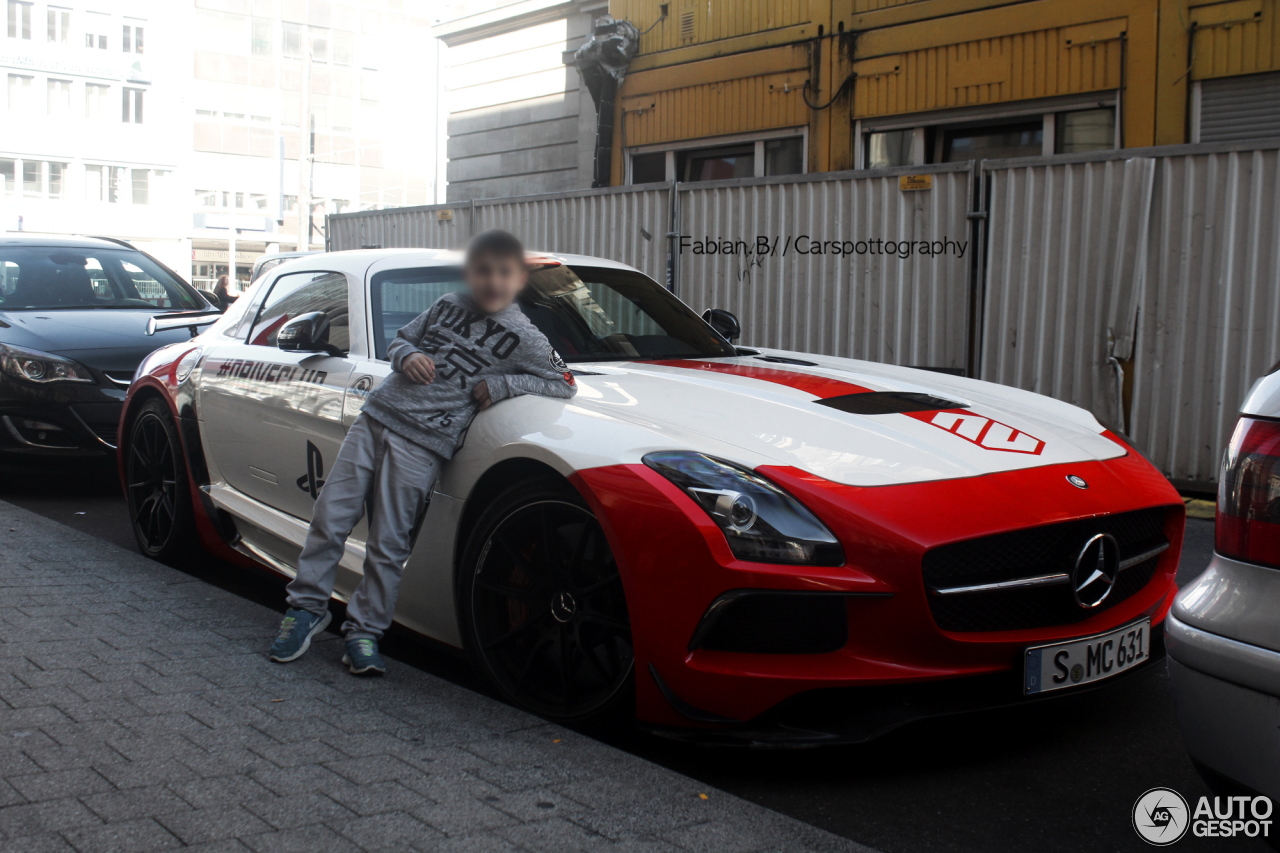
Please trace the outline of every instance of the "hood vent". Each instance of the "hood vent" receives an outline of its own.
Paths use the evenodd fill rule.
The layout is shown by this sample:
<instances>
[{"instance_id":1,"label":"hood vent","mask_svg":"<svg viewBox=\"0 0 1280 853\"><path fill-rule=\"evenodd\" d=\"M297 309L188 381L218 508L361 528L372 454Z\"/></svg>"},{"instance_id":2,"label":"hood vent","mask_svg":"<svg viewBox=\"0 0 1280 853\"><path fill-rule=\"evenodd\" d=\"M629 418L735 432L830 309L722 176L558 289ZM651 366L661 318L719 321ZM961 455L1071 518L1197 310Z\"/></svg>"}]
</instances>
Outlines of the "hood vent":
<instances>
[{"instance_id":1,"label":"hood vent","mask_svg":"<svg viewBox=\"0 0 1280 853\"><path fill-rule=\"evenodd\" d=\"M879 415L968 408L968 404L934 396L929 394L909 392L866 392L839 396L813 401L819 404L849 413L863 415Z\"/></svg>"}]
</instances>

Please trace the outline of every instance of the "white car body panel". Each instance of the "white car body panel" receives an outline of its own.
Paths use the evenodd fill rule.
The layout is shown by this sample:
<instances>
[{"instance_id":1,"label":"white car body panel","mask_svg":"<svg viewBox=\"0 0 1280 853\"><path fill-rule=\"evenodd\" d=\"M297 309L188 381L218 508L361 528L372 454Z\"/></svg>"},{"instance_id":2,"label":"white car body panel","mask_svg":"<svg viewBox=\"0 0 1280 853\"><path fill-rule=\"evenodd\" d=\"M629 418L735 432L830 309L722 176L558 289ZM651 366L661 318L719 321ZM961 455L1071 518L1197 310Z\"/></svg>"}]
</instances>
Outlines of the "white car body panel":
<instances>
[{"instance_id":1,"label":"white car body panel","mask_svg":"<svg viewBox=\"0 0 1280 853\"><path fill-rule=\"evenodd\" d=\"M837 483L868 487L957 478L1061 463L1115 458L1125 454L1087 411L1032 393L948 375L840 358L765 350L760 353L802 359L816 366L770 363L751 355L713 360L732 369L759 369L836 380L873 391L905 391L944 397L970 407L938 423L900 414L860 416L817 404L813 393L774 381L657 362L574 362L579 391L570 401L518 396L476 416L462 446L440 476L401 589L396 621L417 632L457 647L461 642L453 598L455 533L468 495L483 473L505 458L538 459L565 476L594 467L640 463L644 455L655 450L691 449L748 467L791 466ZM345 273L349 287L351 354L345 359L288 353L207 332L200 367L193 372L212 502L236 518L245 546L280 570L291 574L310 519L308 440L319 448L325 470L330 468L342 435L358 414L365 394L390 373L390 365L374 358L372 313L368 307L370 279L379 271L461 263L458 252L406 249L353 251L303 257L272 269L243 296L251 316L266 290L279 276L297 272L328 271ZM256 359L326 371L325 381L301 389L217 376L222 361ZM359 581L366 533L363 521L351 535L339 573L337 594L344 599ZM565 264L630 269L627 265L582 256L545 255ZM999 447L1040 441L1034 453Z\"/></svg>"}]
</instances>

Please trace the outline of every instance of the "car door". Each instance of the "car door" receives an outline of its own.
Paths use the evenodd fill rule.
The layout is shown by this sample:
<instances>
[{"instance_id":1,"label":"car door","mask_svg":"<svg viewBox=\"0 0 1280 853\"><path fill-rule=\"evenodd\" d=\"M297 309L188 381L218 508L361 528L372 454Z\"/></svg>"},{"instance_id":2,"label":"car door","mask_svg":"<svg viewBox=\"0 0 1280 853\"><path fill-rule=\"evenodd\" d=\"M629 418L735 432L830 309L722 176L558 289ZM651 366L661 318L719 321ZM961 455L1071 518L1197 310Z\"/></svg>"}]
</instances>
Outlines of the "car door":
<instances>
[{"instance_id":1,"label":"car door","mask_svg":"<svg viewBox=\"0 0 1280 853\"><path fill-rule=\"evenodd\" d=\"M315 498L344 438L343 402L352 371L349 279L343 272L323 270L286 273L275 278L249 321L241 343L222 345L204 366L199 409L210 454L229 486L274 508L309 521ZM276 347L278 330L289 320L315 310L329 316L330 344L339 354L286 352Z\"/></svg>"},{"instance_id":2,"label":"car door","mask_svg":"<svg viewBox=\"0 0 1280 853\"><path fill-rule=\"evenodd\" d=\"M368 273L368 303L367 332L369 336L368 357L355 359L344 410L343 421L348 428L360 412L367 394L391 374L391 365L386 359L387 348L400 329L425 311L445 293L463 290L460 268L453 264L420 267L405 267L402 261L391 259L373 266Z\"/></svg>"},{"instance_id":3,"label":"car door","mask_svg":"<svg viewBox=\"0 0 1280 853\"><path fill-rule=\"evenodd\" d=\"M428 309L442 294L462 290L461 272L456 264L406 267L402 258L386 258L371 267L367 275L367 296L357 313L364 321L357 348L369 355L355 358L349 379L343 418L348 427L358 416L369 393L393 371L386 357L387 347L400 328ZM456 633L436 634L431 626L454 625L452 548L435 545L415 548L402 579L397 618L447 642L458 642ZM464 504L463 500L433 491L417 537L423 543L451 543ZM347 541L348 555L339 568L335 587L340 594L349 595L361 579L361 563L353 557L353 549L362 549L367 536L367 521L361 519Z\"/></svg>"}]
</instances>

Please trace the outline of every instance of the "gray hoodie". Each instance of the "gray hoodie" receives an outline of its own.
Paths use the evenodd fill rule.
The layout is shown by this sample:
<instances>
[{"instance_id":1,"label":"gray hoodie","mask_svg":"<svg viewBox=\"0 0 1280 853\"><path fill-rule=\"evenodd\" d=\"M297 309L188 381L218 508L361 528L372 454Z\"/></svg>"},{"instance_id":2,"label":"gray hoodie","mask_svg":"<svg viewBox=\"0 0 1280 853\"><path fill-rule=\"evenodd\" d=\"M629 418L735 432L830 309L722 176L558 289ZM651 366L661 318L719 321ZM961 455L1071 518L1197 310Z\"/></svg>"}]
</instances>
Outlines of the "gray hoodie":
<instances>
[{"instance_id":1,"label":"gray hoodie","mask_svg":"<svg viewBox=\"0 0 1280 853\"><path fill-rule=\"evenodd\" d=\"M574 377L550 343L515 304L492 314L485 314L467 294L445 294L425 312L401 329L389 346L388 355L395 372L370 393L362 410L392 431L449 459L479 406L471 395L477 383L486 381L492 402L522 394L569 398L577 392ZM436 367L435 380L427 385L418 384L400 373L405 357L419 351L432 359Z\"/></svg>"}]
</instances>

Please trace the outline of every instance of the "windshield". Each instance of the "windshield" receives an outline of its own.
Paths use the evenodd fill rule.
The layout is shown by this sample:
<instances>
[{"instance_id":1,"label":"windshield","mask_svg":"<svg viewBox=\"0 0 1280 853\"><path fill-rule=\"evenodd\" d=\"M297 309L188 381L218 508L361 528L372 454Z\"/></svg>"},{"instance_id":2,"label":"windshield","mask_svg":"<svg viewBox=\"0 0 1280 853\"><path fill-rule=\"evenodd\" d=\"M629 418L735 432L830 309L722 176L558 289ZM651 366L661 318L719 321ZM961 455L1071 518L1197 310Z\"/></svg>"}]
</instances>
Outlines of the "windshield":
<instances>
[{"instance_id":1,"label":"windshield","mask_svg":"<svg viewBox=\"0 0 1280 853\"><path fill-rule=\"evenodd\" d=\"M206 307L195 292L146 255L126 249L116 249L0 246L0 310L136 309L154 311L158 309L191 310Z\"/></svg>"},{"instance_id":2,"label":"windshield","mask_svg":"<svg viewBox=\"0 0 1280 853\"><path fill-rule=\"evenodd\" d=\"M528 286L519 298L521 308L567 362L734 356L737 352L691 310L653 280L636 271L597 267L549 265L533 269ZM379 358L385 358L386 348L401 327L429 308L444 293L464 290L461 269L456 267L439 267L393 270L374 275L372 282L372 304L378 308L373 316Z\"/></svg>"}]
</instances>

